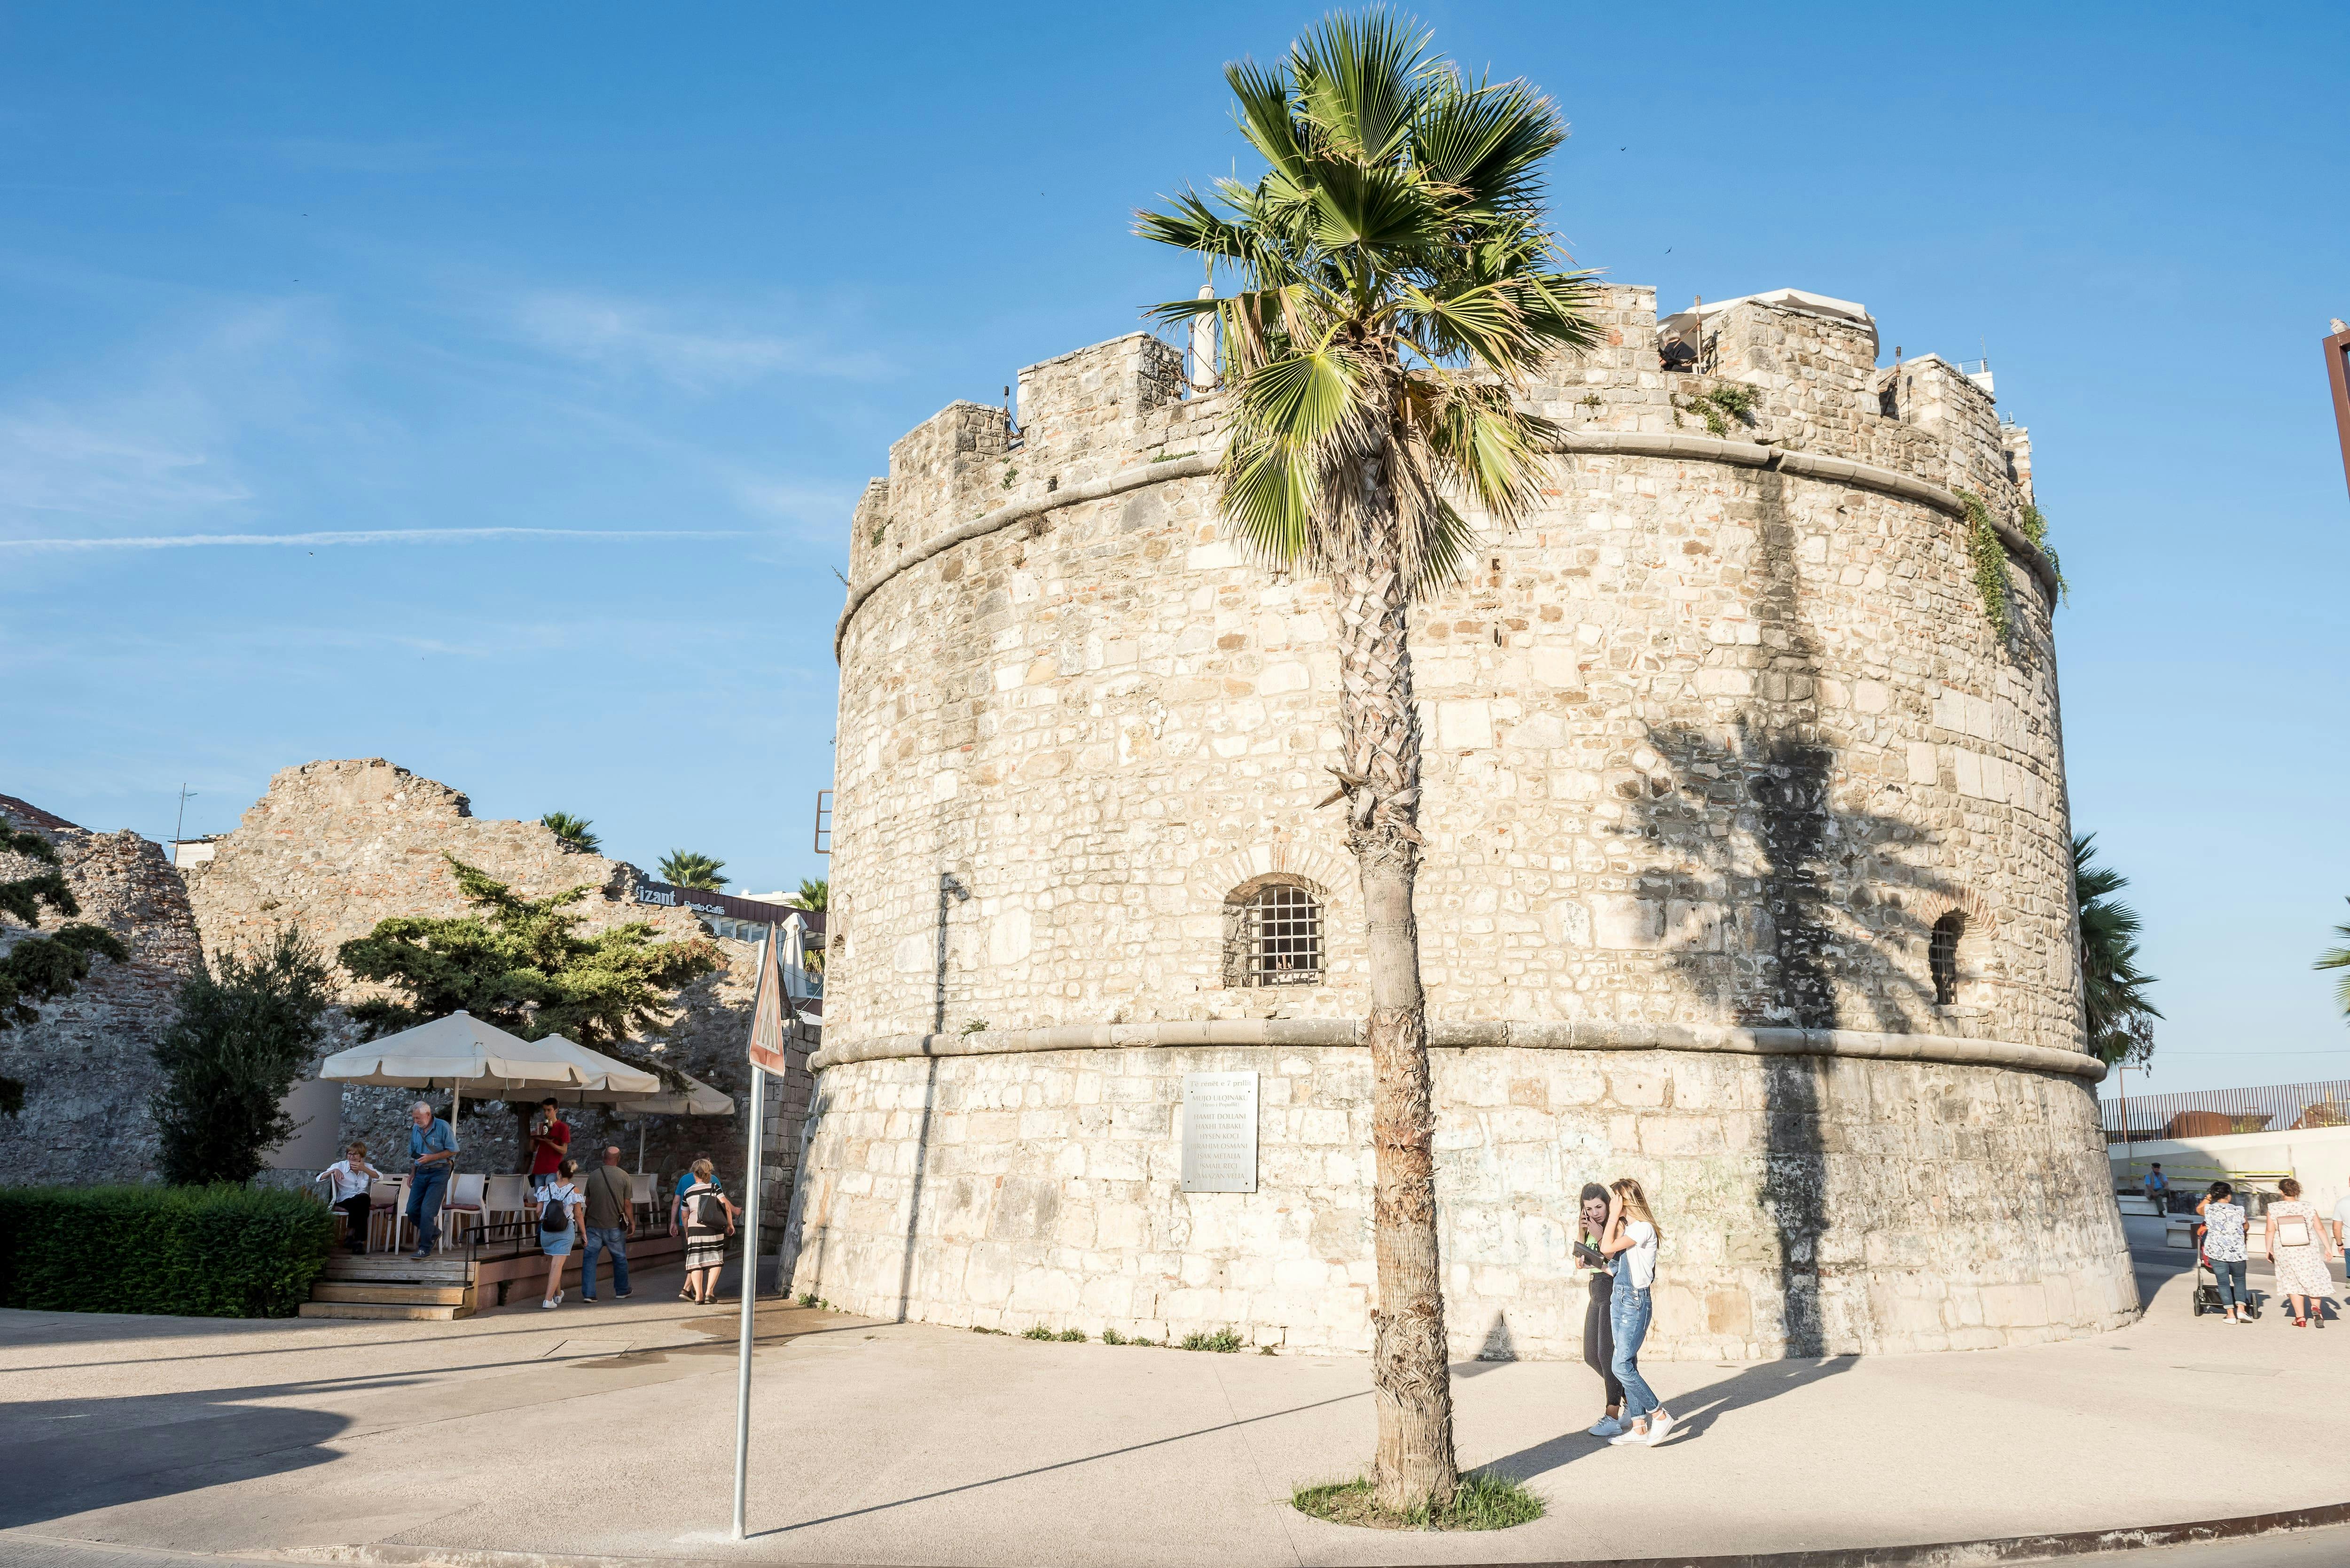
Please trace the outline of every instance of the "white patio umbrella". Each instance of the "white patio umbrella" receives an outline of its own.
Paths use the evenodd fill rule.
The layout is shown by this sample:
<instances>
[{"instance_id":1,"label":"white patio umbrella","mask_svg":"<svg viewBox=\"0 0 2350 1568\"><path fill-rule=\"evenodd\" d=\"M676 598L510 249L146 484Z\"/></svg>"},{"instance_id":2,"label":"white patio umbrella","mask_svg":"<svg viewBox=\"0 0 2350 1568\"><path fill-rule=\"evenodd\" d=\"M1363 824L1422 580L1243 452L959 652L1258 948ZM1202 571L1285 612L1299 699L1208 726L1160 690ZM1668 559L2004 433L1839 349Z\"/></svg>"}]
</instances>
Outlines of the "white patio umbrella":
<instances>
[{"instance_id":1,"label":"white patio umbrella","mask_svg":"<svg viewBox=\"0 0 2350 1568\"><path fill-rule=\"evenodd\" d=\"M654 1095L663 1088L659 1078L556 1035L528 1042L461 1011L330 1056L320 1065L320 1077L339 1083L452 1090L452 1121L465 1093L478 1098L502 1098L517 1092L574 1096L582 1103Z\"/></svg>"},{"instance_id":2,"label":"white patio umbrella","mask_svg":"<svg viewBox=\"0 0 2350 1568\"><path fill-rule=\"evenodd\" d=\"M681 1090L614 1100L609 1107L616 1116L639 1117L639 1173L642 1169L647 1132L641 1118L653 1115L674 1115L716 1116L733 1116L736 1106L731 1097L691 1075L681 1073L686 1086Z\"/></svg>"}]
</instances>

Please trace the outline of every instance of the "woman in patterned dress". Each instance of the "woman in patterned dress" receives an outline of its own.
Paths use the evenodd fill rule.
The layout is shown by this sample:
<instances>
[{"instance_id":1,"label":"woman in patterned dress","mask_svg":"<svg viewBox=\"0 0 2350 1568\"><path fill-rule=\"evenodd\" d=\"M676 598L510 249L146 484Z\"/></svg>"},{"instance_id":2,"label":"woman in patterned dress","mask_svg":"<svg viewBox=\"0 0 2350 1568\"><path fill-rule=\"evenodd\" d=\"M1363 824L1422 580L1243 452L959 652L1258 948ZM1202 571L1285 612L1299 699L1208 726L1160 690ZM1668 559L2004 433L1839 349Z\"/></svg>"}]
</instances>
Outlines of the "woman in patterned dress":
<instances>
[{"instance_id":1,"label":"woman in patterned dress","mask_svg":"<svg viewBox=\"0 0 2350 1568\"><path fill-rule=\"evenodd\" d=\"M2303 1199L2299 1182L2289 1176L2278 1183L2282 1200L2268 1205L2265 1220L2266 1252L2275 1268L2277 1293L2289 1301L2294 1326L2306 1326L2317 1303L2332 1295L2332 1280L2325 1262L2334 1249L2314 1204Z\"/></svg>"},{"instance_id":2,"label":"woman in patterned dress","mask_svg":"<svg viewBox=\"0 0 2350 1568\"><path fill-rule=\"evenodd\" d=\"M696 1160L691 1168L696 1180L680 1199L680 1213L684 1228L685 1289L681 1297L701 1305L715 1302L727 1240L733 1233L733 1207L713 1183L714 1166L705 1158Z\"/></svg>"},{"instance_id":3,"label":"woman in patterned dress","mask_svg":"<svg viewBox=\"0 0 2350 1568\"><path fill-rule=\"evenodd\" d=\"M2215 1181L2197 1209L2204 1227L2202 1249L2230 1322L2248 1324L2251 1320L2244 1314L2251 1302L2247 1283L2247 1211L2235 1201L2231 1183Z\"/></svg>"}]
</instances>

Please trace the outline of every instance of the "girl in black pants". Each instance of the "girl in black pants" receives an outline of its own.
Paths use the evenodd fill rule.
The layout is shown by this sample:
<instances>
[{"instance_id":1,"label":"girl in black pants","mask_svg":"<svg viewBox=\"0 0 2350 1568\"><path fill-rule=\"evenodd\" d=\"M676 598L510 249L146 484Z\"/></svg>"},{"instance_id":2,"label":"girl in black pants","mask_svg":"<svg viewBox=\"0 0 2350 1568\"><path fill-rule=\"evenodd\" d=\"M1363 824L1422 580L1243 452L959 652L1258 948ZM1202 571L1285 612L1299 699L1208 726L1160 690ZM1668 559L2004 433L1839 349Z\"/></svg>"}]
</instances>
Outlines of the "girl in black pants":
<instances>
[{"instance_id":1,"label":"girl in black pants","mask_svg":"<svg viewBox=\"0 0 2350 1568\"><path fill-rule=\"evenodd\" d=\"M1604 1415L1586 1430L1592 1436L1611 1438L1622 1430L1620 1416L1625 1392L1612 1371L1614 1346L1611 1321L1612 1265L1605 1262L1595 1266L1578 1255L1577 1267L1591 1269L1582 1355L1587 1366L1598 1373L1605 1383L1607 1404ZM1587 1183L1582 1188L1576 1241L1595 1250L1605 1231L1609 1204L1608 1189L1597 1183Z\"/></svg>"}]
</instances>

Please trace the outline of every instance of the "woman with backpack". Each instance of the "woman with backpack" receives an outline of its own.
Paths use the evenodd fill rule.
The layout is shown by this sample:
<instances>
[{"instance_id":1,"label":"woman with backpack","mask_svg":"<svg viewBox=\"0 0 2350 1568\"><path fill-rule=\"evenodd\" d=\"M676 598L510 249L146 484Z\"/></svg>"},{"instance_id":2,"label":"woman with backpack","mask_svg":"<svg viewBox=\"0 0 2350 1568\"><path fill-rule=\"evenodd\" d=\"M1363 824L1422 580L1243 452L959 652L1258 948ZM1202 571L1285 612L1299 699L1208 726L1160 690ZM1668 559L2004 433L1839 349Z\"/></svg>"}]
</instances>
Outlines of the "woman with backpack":
<instances>
[{"instance_id":1,"label":"woman with backpack","mask_svg":"<svg viewBox=\"0 0 2350 1568\"><path fill-rule=\"evenodd\" d=\"M2294 1326L2307 1326L2312 1316L2318 1315L2318 1303L2332 1295L2332 1282L2326 1262L2332 1247L2315 1206L2302 1199L2299 1181L2288 1176L2277 1183L2282 1200L2268 1203L2265 1213L2266 1253L2275 1270L2275 1291L2290 1303Z\"/></svg>"},{"instance_id":2,"label":"woman with backpack","mask_svg":"<svg viewBox=\"0 0 2350 1568\"><path fill-rule=\"evenodd\" d=\"M549 1267L542 1308L550 1311L560 1305L565 1293L560 1288L561 1274L579 1236L586 1200L574 1185L578 1168L575 1159L564 1158L544 1189L539 1217L539 1239L543 1253L548 1258Z\"/></svg>"},{"instance_id":3,"label":"woman with backpack","mask_svg":"<svg viewBox=\"0 0 2350 1568\"><path fill-rule=\"evenodd\" d=\"M680 1298L699 1304L715 1303L727 1239L733 1233L734 1210L714 1183L714 1167L708 1158L696 1159L691 1168L695 1181L681 1198L679 1207L684 1229L684 1287Z\"/></svg>"}]
</instances>

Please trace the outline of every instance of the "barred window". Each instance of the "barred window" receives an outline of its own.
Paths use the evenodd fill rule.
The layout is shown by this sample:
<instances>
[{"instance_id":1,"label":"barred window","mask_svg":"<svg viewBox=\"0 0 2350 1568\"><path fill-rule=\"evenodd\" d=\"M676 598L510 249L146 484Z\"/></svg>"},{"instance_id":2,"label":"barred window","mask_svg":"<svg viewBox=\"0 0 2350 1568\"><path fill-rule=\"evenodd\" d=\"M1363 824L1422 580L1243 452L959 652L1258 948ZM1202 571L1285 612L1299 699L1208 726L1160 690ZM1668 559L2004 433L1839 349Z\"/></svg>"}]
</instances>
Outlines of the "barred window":
<instances>
[{"instance_id":1,"label":"barred window","mask_svg":"<svg viewBox=\"0 0 2350 1568\"><path fill-rule=\"evenodd\" d=\"M1937 1005L1947 1006L1956 1002L1960 973L1958 957L1960 940L1963 932L1965 918L1961 912L1953 910L1938 919L1931 930L1929 947L1929 968Z\"/></svg>"},{"instance_id":2,"label":"barred window","mask_svg":"<svg viewBox=\"0 0 2350 1568\"><path fill-rule=\"evenodd\" d=\"M1245 951L1242 984L1251 987L1317 983L1322 969L1322 911L1319 903L1305 888L1277 882L1259 888L1246 903L1244 929Z\"/></svg>"}]
</instances>

